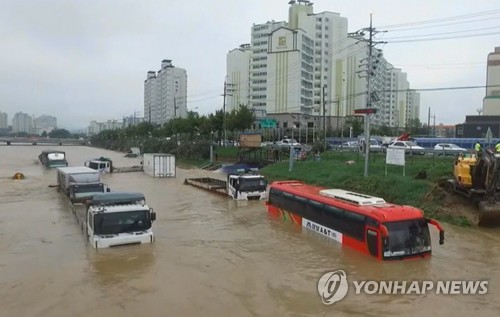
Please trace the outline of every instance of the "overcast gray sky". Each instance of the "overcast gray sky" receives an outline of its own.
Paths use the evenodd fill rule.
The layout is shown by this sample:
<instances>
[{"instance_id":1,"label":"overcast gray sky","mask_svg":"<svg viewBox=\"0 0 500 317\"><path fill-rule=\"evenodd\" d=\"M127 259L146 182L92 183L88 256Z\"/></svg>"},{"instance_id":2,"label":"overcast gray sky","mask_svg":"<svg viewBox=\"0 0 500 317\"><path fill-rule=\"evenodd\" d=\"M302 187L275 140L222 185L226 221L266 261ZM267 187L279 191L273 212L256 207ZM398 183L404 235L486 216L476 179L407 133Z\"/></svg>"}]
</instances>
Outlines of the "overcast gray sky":
<instances>
[{"instance_id":1,"label":"overcast gray sky","mask_svg":"<svg viewBox=\"0 0 500 317\"><path fill-rule=\"evenodd\" d=\"M253 23L288 20L288 0L155 1L151 0L0 0L0 111L9 113L9 123L16 112L21 111L37 116L45 114L57 117L59 127L71 130L85 128L91 120L120 119L135 112L143 115L143 83L148 70L158 70L162 59L172 59L175 66L186 68L188 75L188 109L206 114L222 108L222 94L227 52L241 44L250 42L250 29ZM417 89L474 86L485 86L487 54L500 44L500 0L403 0L357 0L348 1L314 0L314 12L328 11L337 12L348 18L349 32L368 26L370 12L375 26L380 30L388 29L378 39L389 41L382 48L388 61L407 72L411 87ZM436 117L436 123L454 124L463 122L466 114L477 114L476 110L482 106L485 88L421 92L421 121L427 122L428 106ZM441 23L411 23L439 19ZM453 39L429 40L429 38L455 37ZM419 39L425 41L407 42Z\"/></svg>"}]
</instances>

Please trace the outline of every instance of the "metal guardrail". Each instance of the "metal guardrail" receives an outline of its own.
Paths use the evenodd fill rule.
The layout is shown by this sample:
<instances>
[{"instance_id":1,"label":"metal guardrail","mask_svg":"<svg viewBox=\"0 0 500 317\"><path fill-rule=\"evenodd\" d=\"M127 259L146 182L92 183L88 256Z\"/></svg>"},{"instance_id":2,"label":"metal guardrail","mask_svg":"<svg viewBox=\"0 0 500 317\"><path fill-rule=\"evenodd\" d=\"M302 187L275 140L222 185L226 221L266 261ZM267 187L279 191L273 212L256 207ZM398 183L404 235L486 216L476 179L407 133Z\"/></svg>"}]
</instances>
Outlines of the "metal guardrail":
<instances>
[{"instance_id":1,"label":"metal guardrail","mask_svg":"<svg viewBox=\"0 0 500 317\"><path fill-rule=\"evenodd\" d=\"M17 144L29 144L34 145L43 144L50 145L48 144L55 145L87 145L87 140L73 139L49 138L34 138L18 137L20 138L12 137L0 137L0 143L5 143L6 145Z\"/></svg>"},{"instance_id":2,"label":"metal guardrail","mask_svg":"<svg viewBox=\"0 0 500 317\"><path fill-rule=\"evenodd\" d=\"M473 153L473 150L469 150L465 152L462 152L454 150L446 150L424 149L403 149L406 154L415 155L422 155L449 156L453 156L457 155L461 153ZM358 152L361 152L359 147L354 148L350 147L337 146L330 147L330 151ZM370 153L386 153L387 149L385 146L381 148L370 148Z\"/></svg>"}]
</instances>

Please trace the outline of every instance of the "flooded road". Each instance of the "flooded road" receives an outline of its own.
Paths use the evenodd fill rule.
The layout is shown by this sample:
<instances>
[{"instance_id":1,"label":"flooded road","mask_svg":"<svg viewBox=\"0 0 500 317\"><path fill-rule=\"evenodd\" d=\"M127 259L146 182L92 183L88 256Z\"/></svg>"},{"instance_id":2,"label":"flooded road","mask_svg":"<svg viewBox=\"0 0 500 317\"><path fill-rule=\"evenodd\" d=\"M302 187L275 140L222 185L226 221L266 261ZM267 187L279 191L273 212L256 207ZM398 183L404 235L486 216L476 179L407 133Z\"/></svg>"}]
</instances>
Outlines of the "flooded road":
<instances>
[{"instance_id":1,"label":"flooded road","mask_svg":"<svg viewBox=\"0 0 500 317\"><path fill-rule=\"evenodd\" d=\"M183 184L184 178L211 174L205 171L177 169L177 179L156 179L139 172L104 175L102 180L114 191L139 191L145 194L149 206L154 208L158 217L152 226L157 240L154 244L95 250L89 246L71 212L66 198L50 185L56 184L56 170L48 170L36 162L38 155L45 146L1 146L0 152L0 316L309 316L469 316L498 316L500 309L500 229L460 228L445 224L446 240L442 247L438 244L436 231L431 227L433 255L430 259L392 262L381 262L330 242L282 221L269 219L263 202L239 203ZM330 306L323 305L317 290L317 282L323 273L338 269L345 270L350 280L466 280L487 279L489 283L487 295L355 295L352 287L345 299ZM69 166L80 166L87 159L103 156L112 158L116 167L138 165L140 159L124 158L123 154L86 147L58 147L67 153ZM25 173L26 179L15 181L10 178L17 172Z\"/></svg>"}]
</instances>

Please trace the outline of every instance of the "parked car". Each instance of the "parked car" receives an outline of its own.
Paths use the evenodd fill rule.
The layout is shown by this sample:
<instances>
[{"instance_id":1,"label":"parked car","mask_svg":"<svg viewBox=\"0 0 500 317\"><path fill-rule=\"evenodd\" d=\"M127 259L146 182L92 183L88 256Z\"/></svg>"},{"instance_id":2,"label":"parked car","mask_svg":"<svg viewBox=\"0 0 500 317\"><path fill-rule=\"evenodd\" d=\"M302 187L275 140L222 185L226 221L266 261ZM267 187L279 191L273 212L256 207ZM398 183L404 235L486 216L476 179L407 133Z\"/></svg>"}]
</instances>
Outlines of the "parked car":
<instances>
[{"instance_id":1,"label":"parked car","mask_svg":"<svg viewBox=\"0 0 500 317\"><path fill-rule=\"evenodd\" d=\"M405 151L410 152L414 154L419 154L423 155L426 153L423 151L418 151L421 150L425 150L424 148L411 141L396 141L389 144L388 148L393 149L404 149Z\"/></svg>"},{"instance_id":2,"label":"parked car","mask_svg":"<svg viewBox=\"0 0 500 317\"><path fill-rule=\"evenodd\" d=\"M284 139L275 143L279 146L286 147L292 146L297 147L295 146L300 146L300 142L299 144L295 139Z\"/></svg>"},{"instance_id":3,"label":"parked car","mask_svg":"<svg viewBox=\"0 0 500 317\"><path fill-rule=\"evenodd\" d=\"M369 146L371 150L373 150L382 149L383 147L381 143L380 143L375 139L370 139L370 146ZM359 145L361 148L362 144L363 146L365 141L364 139L360 139L359 141Z\"/></svg>"},{"instance_id":4,"label":"parked car","mask_svg":"<svg viewBox=\"0 0 500 317\"><path fill-rule=\"evenodd\" d=\"M359 142L357 141L346 141L341 144L341 149L356 150L360 149L359 148Z\"/></svg>"},{"instance_id":5,"label":"parked car","mask_svg":"<svg viewBox=\"0 0 500 317\"><path fill-rule=\"evenodd\" d=\"M438 150L443 152L444 155L448 154L450 155L454 155L463 152L467 152L468 150L464 148L458 146L458 145L450 143L440 143L435 145L434 150Z\"/></svg>"}]
</instances>

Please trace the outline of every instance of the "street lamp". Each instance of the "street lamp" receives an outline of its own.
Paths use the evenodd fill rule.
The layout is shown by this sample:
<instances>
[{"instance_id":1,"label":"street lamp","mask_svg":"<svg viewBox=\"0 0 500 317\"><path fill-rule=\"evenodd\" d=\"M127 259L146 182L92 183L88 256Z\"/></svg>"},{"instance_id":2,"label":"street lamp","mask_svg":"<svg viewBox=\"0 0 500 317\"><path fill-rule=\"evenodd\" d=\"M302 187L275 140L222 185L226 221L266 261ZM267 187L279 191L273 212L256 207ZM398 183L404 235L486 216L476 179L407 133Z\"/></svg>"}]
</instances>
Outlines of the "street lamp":
<instances>
[{"instance_id":1,"label":"street lamp","mask_svg":"<svg viewBox=\"0 0 500 317\"><path fill-rule=\"evenodd\" d=\"M210 127L210 162L213 163L214 154L213 147L213 128L212 124L208 123L207 123Z\"/></svg>"}]
</instances>

